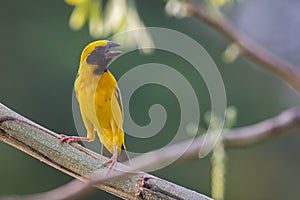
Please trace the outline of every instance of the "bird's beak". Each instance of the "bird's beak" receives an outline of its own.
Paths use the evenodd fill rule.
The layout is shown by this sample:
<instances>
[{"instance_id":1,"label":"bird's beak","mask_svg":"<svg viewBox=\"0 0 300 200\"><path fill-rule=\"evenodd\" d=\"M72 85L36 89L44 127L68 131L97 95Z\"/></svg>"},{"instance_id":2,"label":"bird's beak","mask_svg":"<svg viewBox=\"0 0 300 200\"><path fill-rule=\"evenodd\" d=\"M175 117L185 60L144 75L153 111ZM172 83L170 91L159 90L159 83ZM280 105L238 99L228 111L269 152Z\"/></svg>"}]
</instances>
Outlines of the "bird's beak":
<instances>
[{"instance_id":1,"label":"bird's beak","mask_svg":"<svg viewBox=\"0 0 300 200\"><path fill-rule=\"evenodd\" d=\"M117 47L122 46L120 44L110 41L108 41L107 44L108 48Z\"/></svg>"},{"instance_id":2,"label":"bird's beak","mask_svg":"<svg viewBox=\"0 0 300 200\"><path fill-rule=\"evenodd\" d=\"M118 55L119 55L123 52L122 51L118 50L111 50L110 48L122 46L120 44L110 41L108 41L107 44L108 49L109 49L105 54L106 58L111 59Z\"/></svg>"},{"instance_id":3,"label":"bird's beak","mask_svg":"<svg viewBox=\"0 0 300 200\"><path fill-rule=\"evenodd\" d=\"M106 53L105 54L106 58L111 58L111 59L118 55L122 54L122 51L116 50L111 50Z\"/></svg>"}]
</instances>

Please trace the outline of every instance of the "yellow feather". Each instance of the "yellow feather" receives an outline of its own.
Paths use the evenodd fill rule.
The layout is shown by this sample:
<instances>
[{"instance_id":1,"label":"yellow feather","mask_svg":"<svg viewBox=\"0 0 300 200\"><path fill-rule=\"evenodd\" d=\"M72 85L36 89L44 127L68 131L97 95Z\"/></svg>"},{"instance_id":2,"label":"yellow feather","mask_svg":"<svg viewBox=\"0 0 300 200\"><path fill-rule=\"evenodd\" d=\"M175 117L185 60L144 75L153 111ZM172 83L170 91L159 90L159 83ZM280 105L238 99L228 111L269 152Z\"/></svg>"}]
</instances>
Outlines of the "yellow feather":
<instances>
[{"instance_id":1,"label":"yellow feather","mask_svg":"<svg viewBox=\"0 0 300 200\"><path fill-rule=\"evenodd\" d=\"M91 140L95 140L95 133L96 131L101 142L108 150L113 155L113 144L117 145L119 154L121 148L125 149L124 138L124 133L122 125L123 123L122 107L120 99L120 94L117 86L117 82L113 75L107 70L100 75L93 72L99 66L86 63L87 56L94 50L96 46L107 46L107 40L100 40L91 43L85 47L81 55L79 71L78 76L75 82L75 86L76 96L79 103L81 115L85 126L87 130L87 137Z\"/></svg>"}]
</instances>

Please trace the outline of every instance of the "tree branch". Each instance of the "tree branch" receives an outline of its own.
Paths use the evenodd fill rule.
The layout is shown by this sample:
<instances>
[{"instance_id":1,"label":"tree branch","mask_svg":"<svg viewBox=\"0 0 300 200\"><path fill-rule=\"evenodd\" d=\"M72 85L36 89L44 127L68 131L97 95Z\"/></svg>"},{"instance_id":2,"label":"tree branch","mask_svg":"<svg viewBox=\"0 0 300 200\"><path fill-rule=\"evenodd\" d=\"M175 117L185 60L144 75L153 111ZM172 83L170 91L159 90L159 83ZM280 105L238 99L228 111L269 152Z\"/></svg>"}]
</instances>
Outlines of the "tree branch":
<instances>
[{"instance_id":1,"label":"tree branch","mask_svg":"<svg viewBox=\"0 0 300 200\"><path fill-rule=\"evenodd\" d=\"M245 55L262 65L261 67L263 67L268 70L271 71L278 76L290 86L300 93L300 74L299 69L285 61L274 55L259 45L252 41L238 30L223 16L221 17L213 15L209 13L199 5L192 1L187 1L186 6L188 14L192 16L196 19L203 21L212 26L222 33L234 43L238 45L238 46Z\"/></svg>"},{"instance_id":2,"label":"tree branch","mask_svg":"<svg viewBox=\"0 0 300 200\"><path fill-rule=\"evenodd\" d=\"M177 185L143 172L138 172L139 166L132 168L119 163L118 162L116 168L118 169L113 175L103 176L107 169L104 165L101 168L101 163L107 161L107 158L89 150L76 143L69 144L63 143L59 143L59 135L42 127L14 112L0 103L0 141L3 141L15 147L47 164L84 182L83 184L77 180L52 191L40 194L20 197L6 197L1 199L24 199L28 200L37 199L48 199L49 195L54 200L69 199L77 195L84 194L91 185L101 182L103 184L97 184L95 187L106 191L125 199L137 199L136 192L144 199L196 199L209 200L210 198L196 192ZM93 175L89 177L87 176L96 172L101 175ZM95 180L93 177L99 177ZM130 172L136 172L138 173L128 173Z\"/></svg>"},{"instance_id":3,"label":"tree branch","mask_svg":"<svg viewBox=\"0 0 300 200\"><path fill-rule=\"evenodd\" d=\"M275 117L266 120L250 126L229 130L224 133L223 142L226 148L230 148L237 147L241 147L253 145L259 143L286 133L289 130L300 127L300 107L295 107L283 112Z\"/></svg>"},{"instance_id":4,"label":"tree branch","mask_svg":"<svg viewBox=\"0 0 300 200\"><path fill-rule=\"evenodd\" d=\"M296 128L300 128L300 107L296 107L285 111L274 117L263 121L256 124L244 127L231 129L227 130L223 130L222 134L219 139L223 142L225 148L238 148L248 147L260 143L264 141L269 140L281 135L287 134L291 130ZM180 160L191 158L197 156L203 150L208 146L211 146L215 144L215 137L211 137L212 133L208 133L197 137L192 140L192 144L191 144L187 150L186 148L191 141L185 141L177 144L171 145L169 147L159 150L147 153L141 156L134 158L134 163L144 163L139 165L140 168L151 165L151 158L159 158L159 160L171 160L175 158L184 151L184 154L180 158Z\"/></svg>"},{"instance_id":5,"label":"tree branch","mask_svg":"<svg viewBox=\"0 0 300 200\"><path fill-rule=\"evenodd\" d=\"M137 192L146 199L156 198L160 195L168 199L211 199L205 196L142 172L136 173L132 173L150 166L155 166L157 163L175 158L184 151L185 152L180 159L184 159L197 156L200 150L207 145L212 145L211 140L207 140L207 134L195 138L188 149L184 149L190 141L183 142L158 150L144 154L131 160L133 164L131 168L118 163L118 171L110 175L102 176L106 168L99 168L101 164L107 159L77 144L58 144L58 135L28 120L0 104L0 139L9 144L66 173L80 180L85 181L85 184L75 180L68 184L49 192L41 194L22 198L28 200L37 199L41 199L40 195L44 195L46 200L47 195L59 194L56 200L65 199L84 194L89 191L90 186L104 182L96 187L109 192L126 199L134 199ZM250 126L228 130L224 130L221 138L225 147L229 148L236 147L246 147L275 137L279 135L287 133L289 130L300 127L300 108L294 108L283 112L277 116ZM97 171L98 174L87 177L85 176ZM122 177L117 179L110 178Z\"/></svg>"}]
</instances>

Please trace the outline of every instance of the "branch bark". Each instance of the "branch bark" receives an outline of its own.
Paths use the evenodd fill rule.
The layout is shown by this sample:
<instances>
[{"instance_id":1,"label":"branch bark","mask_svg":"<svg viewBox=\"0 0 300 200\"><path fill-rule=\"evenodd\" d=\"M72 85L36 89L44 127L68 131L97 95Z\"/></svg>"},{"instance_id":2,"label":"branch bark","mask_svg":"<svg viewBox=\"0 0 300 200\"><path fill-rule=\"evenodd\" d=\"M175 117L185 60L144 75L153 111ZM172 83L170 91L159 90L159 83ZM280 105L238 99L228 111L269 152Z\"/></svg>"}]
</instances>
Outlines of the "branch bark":
<instances>
[{"instance_id":1,"label":"branch bark","mask_svg":"<svg viewBox=\"0 0 300 200\"><path fill-rule=\"evenodd\" d=\"M234 43L238 45L242 52L247 56L262 65L259 65L272 72L282 79L286 83L291 87L295 89L300 94L300 73L299 69L274 55L270 52L265 49L258 44L251 40L234 27L223 15L221 19L221 17L213 15L209 13L199 5L192 1L187 1L186 5L187 13L196 19L203 21L217 29L221 33Z\"/></svg>"},{"instance_id":2,"label":"branch bark","mask_svg":"<svg viewBox=\"0 0 300 200\"><path fill-rule=\"evenodd\" d=\"M107 158L89 150L76 143L69 144L63 143L59 143L59 135L38 125L0 104L0 140L15 147L49 165L84 182L84 185L78 181L72 182L53 191L40 194L20 197L8 197L0 199L24 199L28 200L39 199L51 199L56 200L67 199L83 193L89 188L91 184L102 182L102 184L97 184L95 187L106 191L125 199L136 199L138 191L138 197L145 199L192 199L209 200L211 198L180 186L143 172L137 172L139 167L132 169L127 166L117 163L118 174L111 176L102 176L107 170L106 166L101 167L101 163L105 162ZM100 175L98 180L89 180L87 176L96 172ZM127 173L129 172L135 172L137 173Z\"/></svg>"},{"instance_id":3,"label":"branch bark","mask_svg":"<svg viewBox=\"0 0 300 200\"><path fill-rule=\"evenodd\" d=\"M100 168L100 164L108 159L87 149L77 144L58 144L59 135L44 128L28 120L0 104L0 140L1 140L60 170L86 183L83 184L77 180L68 184L49 192L41 194L44 200L50 195L54 200L64 199L80 195L85 194L90 186L99 183L96 187L126 199L135 199L137 191L145 199L161 198L170 199L210 199L210 198L153 176L143 172L133 173L151 166L155 166L157 163L175 158L184 151L185 152L180 159L185 159L197 156L198 154L205 145L213 145L211 140L207 140L207 135L203 135L195 138L189 148L185 149L191 141L182 142L162 149L147 153L131 160L134 165L130 168L118 163L118 172L110 176L100 176L107 170L104 168ZM245 127L228 130L224 130L220 138L226 148L243 147L247 147L273 138L280 135L286 134L289 130L300 127L300 107L287 110L276 116L256 124ZM41 199L41 196L33 195L21 199ZM101 175L96 175L89 179L86 176L96 171ZM61 194L55 199L53 198L53 194Z\"/></svg>"}]
</instances>

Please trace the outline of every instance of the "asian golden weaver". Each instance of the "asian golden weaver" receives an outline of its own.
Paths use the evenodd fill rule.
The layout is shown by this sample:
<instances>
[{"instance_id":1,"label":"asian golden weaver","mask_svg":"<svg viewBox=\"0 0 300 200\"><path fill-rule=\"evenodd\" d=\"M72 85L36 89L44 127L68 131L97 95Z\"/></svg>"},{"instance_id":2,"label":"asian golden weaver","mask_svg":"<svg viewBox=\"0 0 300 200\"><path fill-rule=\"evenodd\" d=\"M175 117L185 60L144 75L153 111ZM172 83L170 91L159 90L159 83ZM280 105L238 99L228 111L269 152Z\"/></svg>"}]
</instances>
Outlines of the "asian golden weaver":
<instances>
[{"instance_id":1,"label":"asian golden weaver","mask_svg":"<svg viewBox=\"0 0 300 200\"><path fill-rule=\"evenodd\" d=\"M125 151L122 106L121 95L115 78L107 69L109 62L115 57L123 52L116 50L111 50L111 48L120 46L119 44L106 40L98 40L87 45L84 49L81 55L80 64L77 78L75 82L75 88L76 96L78 101L83 122L87 131L87 137L69 136L61 135L60 141L63 142L65 141L69 143L81 140L88 141L93 141L95 138L95 132L96 132L103 146L102 153L103 155L112 157L104 164L111 163L111 167L118 161L122 162L129 159Z\"/></svg>"}]
</instances>

